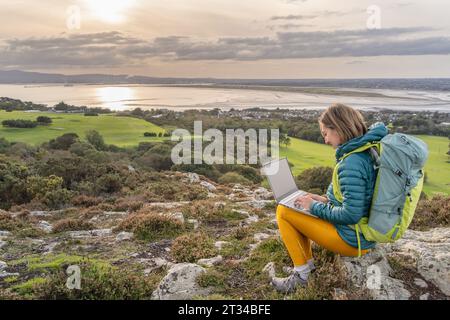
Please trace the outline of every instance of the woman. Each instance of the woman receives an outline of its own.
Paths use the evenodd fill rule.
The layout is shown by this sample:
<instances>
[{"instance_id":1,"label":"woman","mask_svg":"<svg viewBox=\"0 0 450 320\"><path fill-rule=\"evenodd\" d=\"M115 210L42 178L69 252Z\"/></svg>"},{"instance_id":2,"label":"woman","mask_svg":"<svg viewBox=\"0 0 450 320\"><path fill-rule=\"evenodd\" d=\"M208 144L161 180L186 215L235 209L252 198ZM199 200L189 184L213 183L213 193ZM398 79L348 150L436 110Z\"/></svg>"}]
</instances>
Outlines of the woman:
<instances>
[{"instance_id":1,"label":"woman","mask_svg":"<svg viewBox=\"0 0 450 320\"><path fill-rule=\"evenodd\" d=\"M376 174L369 150L361 152L354 153L344 158L339 164L337 175L342 196L342 202L338 201L334 195L332 182L328 187L326 197L313 194L308 194L297 198L296 202L305 208L309 208L310 212L316 217L302 214L283 206L279 205L276 213L278 225L282 239L294 264L294 271L288 278L273 278L272 283L277 290L283 292L292 292L297 285L306 285L310 272L315 269L312 256L311 241L331 251L346 256L358 256L358 238L355 231L351 226L357 223L362 218L368 216L375 184ZM335 154L337 164L342 156L369 142L381 140L389 132L383 123L376 123L368 129L360 112L342 104L335 104L324 110L319 119L320 129L326 144L330 145L336 150ZM375 246L374 242L367 241L360 232L361 255L365 254Z\"/></svg>"}]
</instances>

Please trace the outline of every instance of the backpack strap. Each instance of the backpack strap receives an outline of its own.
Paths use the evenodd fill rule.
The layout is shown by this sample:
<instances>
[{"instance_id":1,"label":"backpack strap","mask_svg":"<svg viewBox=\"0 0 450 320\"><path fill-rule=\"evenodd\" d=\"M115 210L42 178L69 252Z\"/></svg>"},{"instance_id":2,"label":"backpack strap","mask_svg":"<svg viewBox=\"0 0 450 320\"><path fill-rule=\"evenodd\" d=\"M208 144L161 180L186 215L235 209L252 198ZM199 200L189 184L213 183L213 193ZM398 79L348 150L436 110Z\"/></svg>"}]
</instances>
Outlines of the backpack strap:
<instances>
[{"instance_id":1,"label":"backpack strap","mask_svg":"<svg viewBox=\"0 0 450 320\"><path fill-rule=\"evenodd\" d=\"M341 204L343 200L343 196L341 192L338 177L338 166L341 162L344 159L353 153L362 152L366 150L369 150L372 158L374 162L374 170L379 169L380 165L381 143L378 141L373 142L369 142L364 145L357 148L345 154L339 158L338 162L334 168L332 181L333 185L333 190L335 197ZM354 229L356 234L358 247L358 257L361 257L361 246L360 235L361 231L359 227L358 223L354 225L349 225L350 228Z\"/></svg>"}]
</instances>

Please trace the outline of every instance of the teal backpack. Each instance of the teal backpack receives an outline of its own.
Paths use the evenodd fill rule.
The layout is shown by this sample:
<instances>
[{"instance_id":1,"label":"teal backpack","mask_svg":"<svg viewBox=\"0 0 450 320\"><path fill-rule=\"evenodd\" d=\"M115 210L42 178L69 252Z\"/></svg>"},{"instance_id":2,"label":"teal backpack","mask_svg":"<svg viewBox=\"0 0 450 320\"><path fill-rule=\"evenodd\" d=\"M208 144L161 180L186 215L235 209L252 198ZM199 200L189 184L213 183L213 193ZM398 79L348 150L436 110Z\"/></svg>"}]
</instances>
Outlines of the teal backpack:
<instances>
[{"instance_id":1,"label":"teal backpack","mask_svg":"<svg viewBox=\"0 0 450 320\"><path fill-rule=\"evenodd\" d=\"M368 241L374 241L382 243L393 242L400 239L412 221L423 186L424 174L423 170L428 154L428 147L422 140L406 134L395 133L386 135L381 141L370 142L342 156L334 169L332 181L334 195L339 202L343 203L343 197L341 192L337 173L339 164L343 159L353 153L369 150L374 161L374 168L378 170L375 185L369 216L363 218L355 225L349 226L356 231L358 243L358 256L361 256L360 231Z\"/></svg>"}]
</instances>

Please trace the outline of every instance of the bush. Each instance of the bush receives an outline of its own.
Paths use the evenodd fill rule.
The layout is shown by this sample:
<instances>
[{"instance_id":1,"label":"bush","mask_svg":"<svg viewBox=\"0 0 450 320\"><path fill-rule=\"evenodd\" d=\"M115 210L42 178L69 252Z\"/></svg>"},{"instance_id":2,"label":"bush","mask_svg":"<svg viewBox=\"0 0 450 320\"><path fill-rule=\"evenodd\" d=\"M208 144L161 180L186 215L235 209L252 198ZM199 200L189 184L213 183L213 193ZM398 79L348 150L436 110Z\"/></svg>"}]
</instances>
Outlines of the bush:
<instances>
[{"instance_id":1,"label":"bush","mask_svg":"<svg viewBox=\"0 0 450 320\"><path fill-rule=\"evenodd\" d=\"M27 185L26 180L29 174L29 169L24 165L1 155L0 156L0 208L9 209L14 204L21 204L26 203L32 198L27 190Z\"/></svg>"},{"instance_id":2,"label":"bush","mask_svg":"<svg viewBox=\"0 0 450 320\"><path fill-rule=\"evenodd\" d=\"M80 290L66 288L67 276L65 272L67 266L63 266L58 272L52 274L48 279L33 286L32 290L36 298L45 300L54 299L58 300L63 299L103 300L148 299L151 295L161 277L146 277L127 270L123 268L119 269L104 263L93 262L87 259L78 264L82 275L81 286Z\"/></svg>"},{"instance_id":3,"label":"bush","mask_svg":"<svg viewBox=\"0 0 450 320\"><path fill-rule=\"evenodd\" d=\"M103 192L110 193L116 192L121 190L122 186L122 180L119 174L115 173L110 173L103 175L98 178L95 183L95 188L97 193Z\"/></svg>"},{"instance_id":4,"label":"bush","mask_svg":"<svg viewBox=\"0 0 450 320\"><path fill-rule=\"evenodd\" d=\"M52 119L50 117L44 116L40 116L38 117L37 117L36 121L40 124L50 124L52 123Z\"/></svg>"},{"instance_id":5,"label":"bush","mask_svg":"<svg viewBox=\"0 0 450 320\"><path fill-rule=\"evenodd\" d=\"M25 128L33 128L37 126L38 124L39 123L29 120L17 119L15 120L6 120L2 121L2 125L6 127Z\"/></svg>"},{"instance_id":6,"label":"bush","mask_svg":"<svg viewBox=\"0 0 450 320\"><path fill-rule=\"evenodd\" d=\"M430 199L419 200L413 219L410 225L410 229L418 230L422 231L437 227L450 227L450 196L437 195Z\"/></svg>"},{"instance_id":7,"label":"bush","mask_svg":"<svg viewBox=\"0 0 450 320\"><path fill-rule=\"evenodd\" d=\"M174 259L178 262L195 262L199 259L211 257L217 254L213 239L204 233L196 233L194 234L189 234L183 235L175 239L172 245L171 249L171 253Z\"/></svg>"},{"instance_id":8,"label":"bush","mask_svg":"<svg viewBox=\"0 0 450 320\"><path fill-rule=\"evenodd\" d=\"M107 147L105 143L103 138L99 132L95 130L90 130L86 132L86 140L96 149L100 151L108 150L107 149Z\"/></svg>"},{"instance_id":9,"label":"bush","mask_svg":"<svg viewBox=\"0 0 450 320\"><path fill-rule=\"evenodd\" d=\"M137 213L127 218L121 222L117 228L117 230L124 231L130 231L134 233L137 239L148 241L157 241L163 239L173 238L180 234L184 230L184 226L180 221L168 216L164 216L156 213L144 213L142 210Z\"/></svg>"},{"instance_id":10,"label":"bush","mask_svg":"<svg viewBox=\"0 0 450 320\"><path fill-rule=\"evenodd\" d=\"M218 182L222 184L230 184L228 183L234 184L238 183L243 184L251 184L251 181L247 179L239 174L235 172L229 172L220 177L218 181Z\"/></svg>"},{"instance_id":11,"label":"bush","mask_svg":"<svg viewBox=\"0 0 450 320\"><path fill-rule=\"evenodd\" d=\"M297 180L298 186L301 190L313 192L309 190L316 189L315 191L320 190L322 194L326 193L328 187L331 182L333 171L333 169L329 167L315 167L304 170L300 175L297 176Z\"/></svg>"},{"instance_id":12,"label":"bush","mask_svg":"<svg viewBox=\"0 0 450 320\"><path fill-rule=\"evenodd\" d=\"M68 218L69 219L65 219L61 220L54 224L53 228L53 232L56 233L67 231L91 230L94 229L94 225L90 222L84 221L78 219Z\"/></svg>"},{"instance_id":13,"label":"bush","mask_svg":"<svg viewBox=\"0 0 450 320\"><path fill-rule=\"evenodd\" d=\"M48 144L51 149L68 150L74 144L79 141L79 136L75 133L67 133L60 136L58 137L49 141L49 144Z\"/></svg>"}]
</instances>

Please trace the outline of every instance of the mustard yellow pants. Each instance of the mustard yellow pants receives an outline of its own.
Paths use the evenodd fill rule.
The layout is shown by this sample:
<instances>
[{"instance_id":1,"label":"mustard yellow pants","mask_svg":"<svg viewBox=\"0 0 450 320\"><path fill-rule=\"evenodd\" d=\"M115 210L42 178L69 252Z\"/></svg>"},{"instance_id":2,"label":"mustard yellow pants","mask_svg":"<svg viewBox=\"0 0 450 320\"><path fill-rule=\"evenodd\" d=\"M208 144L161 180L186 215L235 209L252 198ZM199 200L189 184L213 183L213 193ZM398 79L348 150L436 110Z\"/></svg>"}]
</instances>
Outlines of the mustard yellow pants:
<instances>
[{"instance_id":1,"label":"mustard yellow pants","mask_svg":"<svg viewBox=\"0 0 450 320\"><path fill-rule=\"evenodd\" d=\"M301 266L306 264L308 260L312 258L311 241L333 252L346 256L358 256L358 249L347 244L339 235L334 225L324 220L294 211L281 205L277 206L276 216L281 237L295 266ZM362 256L370 250L361 250Z\"/></svg>"}]
</instances>

